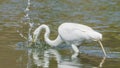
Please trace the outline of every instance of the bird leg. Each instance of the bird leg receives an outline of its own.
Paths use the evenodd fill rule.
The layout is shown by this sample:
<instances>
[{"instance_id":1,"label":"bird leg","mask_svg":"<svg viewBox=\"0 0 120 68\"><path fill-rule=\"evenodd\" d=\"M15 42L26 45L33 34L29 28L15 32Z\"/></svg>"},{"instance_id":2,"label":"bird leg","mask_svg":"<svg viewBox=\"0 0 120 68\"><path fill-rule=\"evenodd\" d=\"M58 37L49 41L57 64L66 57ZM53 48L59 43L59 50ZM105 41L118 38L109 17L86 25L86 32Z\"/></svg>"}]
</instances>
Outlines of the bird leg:
<instances>
[{"instance_id":1,"label":"bird leg","mask_svg":"<svg viewBox=\"0 0 120 68\"><path fill-rule=\"evenodd\" d=\"M72 56L72 58L76 58L78 56L79 50L76 45L73 44L71 45L73 49L75 52Z\"/></svg>"},{"instance_id":2,"label":"bird leg","mask_svg":"<svg viewBox=\"0 0 120 68\"><path fill-rule=\"evenodd\" d=\"M102 41L98 41L98 42L100 45L105 56L106 57L107 56L104 48L101 42Z\"/></svg>"}]
</instances>

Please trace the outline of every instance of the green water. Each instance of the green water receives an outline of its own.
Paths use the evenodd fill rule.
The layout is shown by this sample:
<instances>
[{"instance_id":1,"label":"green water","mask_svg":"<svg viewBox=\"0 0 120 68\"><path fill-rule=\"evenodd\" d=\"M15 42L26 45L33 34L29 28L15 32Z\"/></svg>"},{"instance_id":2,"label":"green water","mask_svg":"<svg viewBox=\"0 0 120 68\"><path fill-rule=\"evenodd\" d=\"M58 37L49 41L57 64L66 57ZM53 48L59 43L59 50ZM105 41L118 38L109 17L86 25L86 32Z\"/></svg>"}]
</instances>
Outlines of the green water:
<instances>
[{"instance_id":1,"label":"green water","mask_svg":"<svg viewBox=\"0 0 120 68\"><path fill-rule=\"evenodd\" d=\"M25 23L29 21L24 20L26 5L27 7L27 0L2 0L4 1L0 1L0 68L44 68L45 64L51 68L66 68L64 67L73 68L97 68L100 66L103 68L120 68L120 27L120 1L118 0L31 0L30 13L29 11L30 18L33 23L35 23L35 25L32 31L40 24L46 24L50 27L51 31L51 37L49 38L53 39L56 38L57 34L57 28L61 23L68 22L76 22L78 23L87 25L91 27L99 32L103 34L103 38L102 42L109 57L105 59L103 58L103 54L100 47L96 43L84 44L79 48L81 53L80 54L77 59L71 59L73 52L70 46L66 46L66 44L60 44L62 45L55 48L46 47L45 49L40 47L37 48L35 47L26 48L25 46L27 45L25 39L21 37L17 31L20 31L23 35L27 37L29 26L29 25ZM50 46L44 43L43 41L43 44L38 44L41 46ZM43 36L44 32L43 32L40 39L44 40L43 39Z\"/></svg>"}]
</instances>

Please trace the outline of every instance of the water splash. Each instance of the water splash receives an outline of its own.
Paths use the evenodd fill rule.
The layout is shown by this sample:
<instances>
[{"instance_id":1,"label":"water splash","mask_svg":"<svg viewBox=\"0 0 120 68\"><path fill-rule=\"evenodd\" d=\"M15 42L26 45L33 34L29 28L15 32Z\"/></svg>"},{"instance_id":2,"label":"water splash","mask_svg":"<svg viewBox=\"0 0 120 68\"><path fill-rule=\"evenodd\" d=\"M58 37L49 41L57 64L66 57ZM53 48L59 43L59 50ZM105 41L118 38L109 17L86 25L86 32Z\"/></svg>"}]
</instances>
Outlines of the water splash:
<instances>
[{"instance_id":1,"label":"water splash","mask_svg":"<svg viewBox=\"0 0 120 68\"><path fill-rule=\"evenodd\" d=\"M30 14L29 15L31 4L31 0L28 0L27 6L25 10L26 16L25 14L25 19L29 20L28 21L29 26L28 37L28 41L31 41L32 40L32 36L31 32L34 24L35 23L31 21Z\"/></svg>"},{"instance_id":2,"label":"water splash","mask_svg":"<svg viewBox=\"0 0 120 68\"><path fill-rule=\"evenodd\" d=\"M24 11L25 14L22 21L22 24L24 24L28 25L28 29L27 36L23 36L25 35L19 30L17 30L17 31L21 37L28 41L28 45L30 41L31 43L32 39L32 31L34 24L34 23L30 17L30 12L31 4L31 0L27 0L27 6Z\"/></svg>"}]
</instances>

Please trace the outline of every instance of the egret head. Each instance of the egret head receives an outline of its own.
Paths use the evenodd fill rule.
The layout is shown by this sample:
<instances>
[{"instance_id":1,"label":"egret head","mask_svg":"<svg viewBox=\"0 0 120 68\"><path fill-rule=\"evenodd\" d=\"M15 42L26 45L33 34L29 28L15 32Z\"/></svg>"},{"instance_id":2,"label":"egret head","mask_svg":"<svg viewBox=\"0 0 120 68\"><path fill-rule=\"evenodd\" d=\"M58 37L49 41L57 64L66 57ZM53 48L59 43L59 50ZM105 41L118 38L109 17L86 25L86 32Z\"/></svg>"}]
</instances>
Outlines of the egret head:
<instances>
[{"instance_id":1,"label":"egret head","mask_svg":"<svg viewBox=\"0 0 120 68\"><path fill-rule=\"evenodd\" d=\"M33 33L32 43L33 42L37 42L37 40L39 36L40 32L40 28L37 28Z\"/></svg>"},{"instance_id":2,"label":"egret head","mask_svg":"<svg viewBox=\"0 0 120 68\"><path fill-rule=\"evenodd\" d=\"M33 35L32 42L36 42L37 40L37 36L35 35Z\"/></svg>"}]
</instances>

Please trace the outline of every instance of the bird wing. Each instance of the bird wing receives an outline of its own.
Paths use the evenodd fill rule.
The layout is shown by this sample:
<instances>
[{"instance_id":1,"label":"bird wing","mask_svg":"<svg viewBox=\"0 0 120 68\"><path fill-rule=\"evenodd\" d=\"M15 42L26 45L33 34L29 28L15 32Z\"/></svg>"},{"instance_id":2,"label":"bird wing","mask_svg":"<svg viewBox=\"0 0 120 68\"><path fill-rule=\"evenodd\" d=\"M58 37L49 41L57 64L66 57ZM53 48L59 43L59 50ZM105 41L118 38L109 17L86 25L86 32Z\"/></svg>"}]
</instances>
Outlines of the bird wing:
<instances>
[{"instance_id":1,"label":"bird wing","mask_svg":"<svg viewBox=\"0 0 120 68\"><path fill-rule=\"evenodd\" d=\"M85 41L90 41L90 39L94 40L94 41L99 39L100 37L102 40L102 34L101 34L98 32L97 32L91 28L89 27L86 28L86 26L84 27L83 25L83 28L76 27L72 30L72 34L73 32L75 36L76 34L76 37L83 39L87 40Z\"/></svg>"},{"instance_id":2,"label":"bird wing","mask_svg":"<svg viewBox=\"0 0 120 68\"><path fill-rule=\"evenodd\" d=\"M76 25L72 25L74 26L73 30L77 30L85 32L93 30L93 29L85 25L79 24L74 24Z\"/></svg>"},{"instance_id":3,"label":"bird wing","mask_svg":"<svg viewBox=\"0 0 120 68\"><path fill-rule=\"evenodd\" d=\"M65 24L67 25L63 25L63 26L59 28L59 35L65 40L71 40L72 41L77 40L81 41L79 40L83 40L87 38L88 38L87 32L90 31L92 31L92 28L89 27L84 25L78 24Z\"/></svg>"},{"instance_id":4,"label":"bird wing","mask_svg":"<svg viewBox=\"0 0 120 68\"><path fill-rule=\"evenodd\" d=\"M73 29L75 30L70 31L72 30L64 30L61 32L59 33L61 34L59 34L62 40L68 44L73 44L78 45L82 43L82 42L88 38L89 38L89 37L86 32L86 31L81 30L77 29Z\"/></svg>"}]
</instances>

